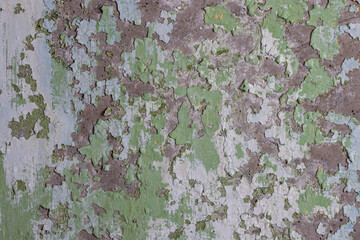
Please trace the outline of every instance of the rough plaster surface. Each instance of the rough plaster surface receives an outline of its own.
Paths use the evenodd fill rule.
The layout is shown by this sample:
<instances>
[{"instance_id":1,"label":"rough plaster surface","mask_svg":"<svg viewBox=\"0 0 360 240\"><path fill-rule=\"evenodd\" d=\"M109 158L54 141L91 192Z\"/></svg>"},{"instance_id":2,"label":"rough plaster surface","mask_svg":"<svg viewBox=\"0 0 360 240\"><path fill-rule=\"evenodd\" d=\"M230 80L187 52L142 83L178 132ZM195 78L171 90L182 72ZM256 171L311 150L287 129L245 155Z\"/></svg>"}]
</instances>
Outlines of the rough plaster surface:
<instances>
[{"instance_id":1,"label":"rough plaster surface","mask_svg":"<svg viewBox=\"0 0 360 240\"><path fill-rule=\"evenodd\" d=\"M0 188L0 239L262 239L360 239L360 67L360 20L360 1L332 0L264 0L212 1L120 0L5 0L0 2Z\"/></svg>"}]
</instances>

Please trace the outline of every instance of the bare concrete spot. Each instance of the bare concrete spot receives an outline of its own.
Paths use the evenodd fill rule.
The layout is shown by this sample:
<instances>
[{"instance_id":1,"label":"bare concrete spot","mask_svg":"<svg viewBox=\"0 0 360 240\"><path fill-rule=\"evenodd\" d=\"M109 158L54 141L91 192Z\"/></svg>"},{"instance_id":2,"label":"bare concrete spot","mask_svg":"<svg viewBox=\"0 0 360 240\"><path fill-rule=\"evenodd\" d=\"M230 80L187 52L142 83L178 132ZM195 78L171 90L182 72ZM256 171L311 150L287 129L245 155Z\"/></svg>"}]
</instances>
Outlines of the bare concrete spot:
<instances>
[{"instance_id":1,"label":"bare concrete spot","mask_svg":"<svg viewBox=\"0 0 360 240\"><path fill-rule=\"evenodd\" d=\"M248 36L244 34L241 32L240 32L235 36L231 36L233 35L229 33L227 39L226 38L226 43L230 49L235 50L236 53L242 55L240 56L245 56L245 55L250 53L253 49L254 48L254 44L252 36Z\"/></svg>"},{"instance_id":2,"label":"bare concrete spot","mask_svg":"<svg viewBox=\"0 0 360 240\"><path fill-rule=\"evenodd\" d=\"M213 39L216 35L212 29L213 27L209 25L204 25L204 13L203 9L207 6L214 6L220 1L210 1L201 0L197 1L192 1L190 5L186 9L182 11L177 14L176 22L174 22L174 27L172 33L169 34L170 40L168 44L163 43L162 41L158 41L161 47L167 50L181 50L184 55L189 56L193 54L194 50L193 46L203 40L208 39ZM188 43L191 42L191 45Z\"/></svg>"},{"instance_id":3,"label":"bare concrete spot","mask_svg":"<svg viewBox=\"0 0 360 240\"><path fill-rule=\"evenodd\" d=\"M356 201L357 193L353 190L349 192L345 192L344 190L346 186L344 185L346 184L340 184L342 185L337 185L338 189L332 189L333 192L337 191L337 196L339 196L341 204L346 205L346 204L353 205Z\"/></svg>"},{"instance_id":4,"label":"bare concrete spot","mask_svg":"<svg viewBox=\"0 0 360 240\"><path fill-rule=\"evenodd\" d=\"M304 216L300 215L292 224L293 228L301 233L304 238L313 240L317 239L321 240L327 238L329 234L333 234L340 229L341 225L346 224L349 219L345 217L342 210L338 213L336 213L334 218L330 219L325 215L321 213L317 213L311 216ZM326 227L326 231L324 235L321 235L316 232L319 223L323 223ZM310 217L310 222L309 220Z\"/></svg>"},{"instance_id":5,"label":"bare concrete spot","mask_svg":"<svg viewBox=\"0 0 360 240\"><path fill-rule=\"evenodd\" d=\"M340 229L340 227L348 222L349 220L345 215L344 217L343 209L341 209L339 213L336 213L334 218L330 220L329 220L327 229L326 230L328 233L333 234Z\"/></svg>"},{"instance_id":6,"label":"bare concrete spot","mask_svg":"<svg viewBox=\"0 0 360 240\"><path fill-rule=\"evenodd\" d=\"M138 7L141 11L141 22L144 24L148 22L155 22L159 19L161 12L161 10L160 1L156 0L142 0L138 3L137 4Z\"/></svg>"},{"instance_id":7,"label":"bare concrete spot","mask_svg":"<svg viewBox=\"0 0 360 240\"><path fill-rule=\"evenodd\" d=\"M352 4L347 4L349 5L346 7L345 6L345 10L340 12L339 25L346 25L352 23L360 23L360 11L354 12L350 12L349 9L351 5L354 4L356 7L355 3L352 2Z\"/></svg>"},{"instance_id":8,"label":"bare concrete spot","mask_svg":"<svg viewBox=\"0 0 360 240\"><path fill-rule=\"evenodd\" d=\"M234 124L233 128L245 133L246 136L250 136L256 139L258 144L259 149L264 153L267 153L273 155L278 155L278 148L276 143L270 139L265 138L265 134L266 126L259 123L247 123L247 115L248 115L247 111L249 108L256 112L260 111L262 102L261 98L256 98L253 94L243 93L243 97L236 100L233 104L233 110L230 116L230 118L234 120ZM276 114L279 109L274 110L274 116L271 116L271 118L277 118Z\"/></svg>"},{"instance_id":9,"label":"bare concrete spot","mask_svg":"<svg viewBox=\"0 0 360 240\"><path fill-rule=\"evenodd\" d=\"M284 66L277 63L272 59L270 59L266 58L263 62L261 68L266 72L273 76L279 76L285 73L285 68Z\"/></svg>"},{"instance_id":10,"label":"bare concrete spot","mask_svg":"<svg viewBox=\"0 0 360 240\"><path fill-rule=\"evenodd\" d=\"M319 169L319 167L325 170L326 174L335 174L338 170L338 165L341 164L346 168L347 168L346 154L343 151L342 146L338 143L328 143L322 144L311 145L308 155L302 159L296 159L290 164L294 168L301 163L304 163L306 168L298 175L294 178L288 179L287 184L294 185L304 188L308 186L308 182L315 183L320 189L320 186L316 177L316 174ZM343 192L338 185L338 189L334 188L334 191L337 191L339 195L344 193Z\"/></svg>"},{"instance_id":11,"label":"bare concrete spot","mask_svg":"<svg viewBox=\"0 0 360 240\"><path fill-rule=\"evenodd\" d=\"M93 202L92 207L95 213L95 215L99 216L101 214L105 214L107 213L105 209L101 207L96 204L95 205Z\"/></svg>"},{"instance_id":12,"label":"bare concrete spot","mask_svg":"<svg viewBox=\"0 0 360 240\"><path fill-rule=\"evenodd\" d=\"M318 118L316 122L317 122L317 126L323 131L326 136L330 137L334 134L331 133L331 130L335 130L335 131L339 132L340 135L343 136L351 134L351 131L349 127L345 125L335 124L325 120L326 119L320 118Z\"/></svg>"},{"instance_id":13,"label":"bare concrete spot","mask_svg":"<svg viewBox=\"0 0 360 240\"><path fill-rule=\"evenodd\" d=\"M297 74L295 74L289 77L282 79L282 81L284 85L284 92L290 89L292 89L300 86L300 85L303 81L309 72L308 68L306 68L303 64L299 64L298 70Z\"/></svg>"},{"instance_id":14,"label":"bare concrete spot","mask_svg":"<svg viewBox=\"0 0 360 240\"><path fill-rule=\"evenodd\" d=\"M314 4L320 5L322 8L326 8L328 4L329 0L310 0L306 2L307 5L310 11L312 9Z\"/></svg>"},{"instance_id":15,"label":"bare concrete spot","mask_svg":"<svg viewBox=\"0 0 360 240\"><path fill-rule=\"evenodd\" d=\"M87 225L90 221L90 220L89 216L87 216L85 217L83 223L84 221L84 225Z\"/></svg>"},{"instance_id":16,"label":"bare concrete spot","mask_svg":"<svg viewBox=\"0 0 360 240\"><path fill-rule=\"evenodd\" d=\"M135 98L143 95L146 93L153 93L155 90L154 86L149 83L145 84L138 79L136 79L133 81L132 81L128 78L124 78L123 83L125 85L126 89L126 91L129 95L129 97Z\"/></svg>"},{"instance_id":17,"label":"bare concrete spot","mask_svg":"<svg viewBox=\"0 0 360 240\"><path fill-rule=\"evenodd\" d=\"M177 155L179 154L181 147L182 146L177 145L173 145L169 144L164 147L165 155L165 156L169 158L170 162L172 162Z\"/></svg>"},{"instance_id":18,"label":"bare concrete spot","mask_svg":"<svg viewBox=\"0 0 360 240\"><path fill-rule=\"evenodd\" d=\"M341 145L337 143L327 143L323 144L319 144L311 146L310 149L309 153L310 157L309 161L322 168L329 174L333 174L339 170L338 167L339 164L347 168L347 157L345 153L344 154L343 149Z\"/></svg>"},{"instance_id":19,"label":"bare concrete spot","mask_svg":"<svg viewBox=\"0 0 360 240\"><path fill-rule=\"evenodd\" d=\"M77 235L78 240L107 240L107 238L98 238L94 235L93 234L89 234L86 230L81 230Z\"/></svg>"},{"instance_id":20,"label":"bare concrete spot","mask_svg":"<svg viewBox=\"0 0 360 240\"><path fill-rule=\"evenodd\" d=\"M115 48L119 48L119 50L128 52L134 50L135 45L134 44L134 39L137 38L142 39L147 36L148 32L147 28L141 25L134 25L127 22L122 21L118 20L117 25L117 30L118 30L122 31L121 35L121 39L120 43L116 43L114 44Z\"/></svg>"},{"instance_id":21,"label":"bare concrete spot","mask_svg":"<svg viewBox=\"0 0 360 240\"><path fill-rule=\"evenodd\" d=\"M96 37L93 38L100 42L100 45L99 43L100 54L94 56L98 63L96 67L90 71L95 72L97 80L104 80L112 78L119 78L121 75L116 65L120 65L120 59L121 55L120 48L114 46L110 46L106 44L107 34L103 32L101 32L96 34ZM112 56L114 57L110 57L110 51Z\"/></svg>"},{"instance_id":22,"label":"bare concrete spot","mask_svg":"<svg viewBox=\"0 0 360 240\"><path fill-rule=\"evenodd\" d=\"M39 210L40 218L46 219L50 217L49 216L50 210L41 206L39 206Z\"/></svg>"},{"instance_id":23,"label":"bare concrete spot","mask_svg":"<svg viewBox=\"0 0 360 240\"><path fill-rule=\"evenodd\" d=\"M127 172L127 168L122 166L119 162L115 162L115 160L112 160L106 163L111 166L109 171L99 171L99 177L101 178L99 182L92 185L94 185L94 189L101 188L105 191L117 191L123 189L130 196L135 196L136 189L138 188L135 181L127 185L125 182L124 176Z\"/></svg>"},{"instance_id":24,"label":"bare concrete spot","mask_svg":"<svg viewBox=\"0 0 360 240\"><path fill-rule=\"evenodd\" d=\"M295 24L291 25L287 24L285 30L285 35L288 39L288 43L298 60L301 64L312 58L316 58L319 57L317 52L310 45L311 34L315 27L309 26L302 24Z\"/></svg>"},{"instance_id":25,"label":"bare concrete spot","mask_svg":"<svg viewBox=\"0 0 360 240\"><path fill-rule=\"evenodd\" d=\"M62 182L65 181L65 176L61 176L61 175L55 172L55 168L51 168L52 174L44 183L45 185L49 184L52 188L55 185L62 185Z\"/></svg>"},{"instance_id":26,"label":"bare concrete spot","mask_svg":"<svg viewBox=\"0 0 360 240\"><path fill-rule=\"evenodd\" d=\"M246 6L241 6L243 5L235 1L230 1L232 2L228 2L226 6L227 6L229 10L237 16L241 16L246 14L247 13L247 9Z\"/></svg>"},{"instance_id":27,"label":"bare concrete spot","mask_svg":"<svg viewBox=\"0 0 360 240\"><path fill-rule=\"evenodd\" d=\"M354 238L352 239L360 239L360 220L359 216L356 220L356 222L354 226L354 229L352 233L350 233L350 236Z\"/></svg>"},{"instance_id":28,"label":"bare concrete spot","mask_svg":"<svg viewBox=\"0 0 360 240\"><path fill-rule=\"evenodd\" d=\"M263 171L263 167L259 165L260 161L259 159L259 155L257 153L253 153L248 150L247 151L247 152L250 157L250 159L248 163L240 169L237 173L238 176L245 176L250 182L254 175L254 174L258 173L262 171Z\"/></svg>"},{"instance_id":29,"label":"bare concrete spot","mask_svg":"<svg viewBox=\"0 0 360 240\"><path fill-rule=\"evenodd\" d=\"M112 100L111 96L107 96L99 98L97 107L91 104L86 104L83 112L79 117L79 132L75 133L72 133L71 136L76 145L76 148L83 147L81 146L89 145L89 136L93 133L93 129L95 125L99 119L105 120L109 117L104 117L104 111L109 107L114 105L115 104Z\"/></svg>"},{"instance_id":30,"label":"bare concrete spot","mask_svg":"<svg viewBox=\"0 0 360 240\"><path fill-rule=\"evenodd\" d=\"M339 52L340 52L338 55L334 56L332 61L323 61L322 64L325 68L330 76L337 76L341 71L341 66L344 60L350 58L354 57L352 58L358 59L360 56L360 52L359 50L360 46L360 42L353 39L349 34L345 33L338 36Z\"/></svg>"},{"instance_id":31,"label":"bare concrete spot","mask_svg":"<svg viewBox=\"0 0 360 240\"><path fill-rule=\"evenodd\" d=\"M81 184L77 183L73 183L75 187L78 187L76 188L81 189L81 194L80 192L79 198L84 198L86 197L88 192L87 189L89 185Z\"/></svg>"},{"instance_id":32,"label":"bare concrete spot","mask_svg":"<svg viewBox=\"0 0 360 240\"><path fill-rule=\"evenodd\" d=\"M360 85L359 81L356 81L354 77L351 75L350 81L344 85L339 85L338 87L330 89L328 93L317 97L316 101L312 102L308 100L305 100L302 105L307 111L315 111L319 110L323 114L327 114L328 111L333 111L336 113L342 114L349 117L355 117L360 122L360 99L359 97ZM355 72L359 73L360 71L356 70Z\"/></svg>"}]
</instances>

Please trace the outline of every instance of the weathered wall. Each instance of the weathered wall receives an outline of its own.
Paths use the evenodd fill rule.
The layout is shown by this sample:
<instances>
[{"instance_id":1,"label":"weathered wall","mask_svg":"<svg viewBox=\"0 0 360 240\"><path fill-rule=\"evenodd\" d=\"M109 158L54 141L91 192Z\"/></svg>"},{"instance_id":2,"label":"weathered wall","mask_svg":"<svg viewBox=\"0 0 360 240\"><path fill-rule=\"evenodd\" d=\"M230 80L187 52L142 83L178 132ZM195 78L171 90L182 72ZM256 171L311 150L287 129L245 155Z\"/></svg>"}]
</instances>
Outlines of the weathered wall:
<instances>
[{"instance_id":1,"label":"weathered wall","mask_svg":"<svg viewBox=\"0 0 360 240\"><path fill-rule=\"evenodd\" d=\"M258 0L223 1L109 0L45 0L17 1L3 0L0 4L0 119L0 239L309 239L360 239L360 125L360 69L360 1L332 0Z\"/></svg>"}]
</instances>

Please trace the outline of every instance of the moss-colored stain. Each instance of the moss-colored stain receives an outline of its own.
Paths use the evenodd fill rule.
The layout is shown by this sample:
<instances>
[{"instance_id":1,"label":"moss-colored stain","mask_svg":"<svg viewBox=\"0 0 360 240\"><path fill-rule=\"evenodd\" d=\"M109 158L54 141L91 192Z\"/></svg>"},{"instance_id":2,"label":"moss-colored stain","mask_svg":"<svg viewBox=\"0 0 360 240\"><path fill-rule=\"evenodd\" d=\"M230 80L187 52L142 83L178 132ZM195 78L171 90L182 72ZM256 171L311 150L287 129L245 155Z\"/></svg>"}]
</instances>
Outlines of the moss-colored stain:
<instances>
[{"instance_id":1,"label":"moss-colored stain","mask_svg":"<svg viewBox=\"0 0 360 240\"><path fill-rule=\"evenodd\" d=\"M322 189L325 189L327 185L327 180L329 175L327 174L326 173L322 168L319 168L317 172L316 173L316 177Z\"/></svg>"},{"instance_id":2,"label":"moss-colored stain","mask_svg":"<svg viewBox=\"0 0 360 240\"><path fill-rule=\"evenodd\" d=\"M20 3L17 3L15 8L14 9L14 14L20 14L21 12L24 13L25 11L24 7L23 9Z\"/></svg>"},{"instance_id":3,"label":"moss-colored stain","mask_svg":"<svg viewBox=\"0 0 360 240\"><path fill-rule=\"evenodd\" d=\"M103 161L103 163L106 163L108 159L109 151L110 153L111 148L108 144L107 139L107 135L106 130L102 123L104 122L100 119L99 121L95 127L94 132L95 133L90 136L90 145L79 148L79 150L81 154L85 154L86 156L85 160L91 160L94 166L97 166L101 158Z\"/></svg>"},{"instance_id":4,"label":"moss-colored stain","mask_svg":"<svg viewBox=\"0 0 360 240\"><path fill-rule=\"evenodd\" d=\"M32 135L36 135L37 138L48 138L50 118L45 115L46 103L45 105L43 96L40 94L38 95L33 95L29 96L29 101L36 104L38 108L34 109L31 113L27 113L25 117L23 115L19 116L19 120L17 121L13 119L8 125L11 130L12 136L19 138L23 137L28 140ZM35 125L39 122L40 127L43 127L36 134L35 129Z\"/></svg>"},{"instance_id":5,"label":"moss-colored stain","mask_svg":"<svg viewBox=\"0 0 360 240\"><path fill-rule=\"evenodd\" d=\"M170 133L170 137L174 138L176 140L176 144L178 145L182 145L189 142L191 139L193 130L192 129L190 124L191 124L190 118L189 116L188 109L185 103L184 103L180 106L178 114L178 120L179 122L177 126L174 130L174 131Z\"/></svg>"},{"instance_id":6,"label":"moss-colored stain","mask_svg":"<svg viewBox=\"0 0 360 240\"><path fill-rule=\"evenodd\" d=\"M267 10L271 8L275 11L278 16L292 23L297 22L303 19L303 15L308 9L306 4L307 0L268 0L265 5L261 8L265 10L266 9Z\"/></svg>"},{"instance_id":7,"label":"moss-colored stain","mask_svg":"<svg viewBox=\"0 0 360 240\"><path fill-rule=\"evenodd\" d=\"M20 78L24 79L26 83L30 85L32 91L35 92L37 88L36 80L32 77L32 70L29 64L24 64L26 65L20 65L18 66L19 68L17 76Z\"/></svg>"},{"instance_id":8,"label":"moss-colored stain","mask_svg":"<svg viewBox=\"0 0 360 240\"><path fill-rule=\"evenodd\" d=\"M236 145L235 150L236 148L236 152L235 156L240 159L244 157L244 152L243 152L241 144L240 143Z\"/></svg>"},{"instance_id":9,"label":"moss-colored stain","mask_svg":"<svg viewBox=\"0 0 360 240\"><path fill-rule=\"evenodd\" d=\"M331 204L331 200L328 198L314 192L311 189L307 188L305 192L299 196L299 199L297 200L298 206L299 204L300 213L308 215L313 213L313 209L315 206L319 206L327 208Z\"/></svg>"},{"instance_id":10,"label":"moss-colored stain","mask_svg":"<svg viewBox=\"0 0 360 240\"><path fill-rule=\"evenodd\" d=\"M285 28L281 19L277 16L276 12L273 8L270 13L266 15L262 26L263 36L262 40L263 50L264 51L276 58L277 63L285 64L287 71L287 75L297 74L298 68L298 62L294 55L291 48L288 45L285 36Z\"/></svg>"},{"instance_id":11,"label":"moss-colored stain","mask_svg":"<svg viewBox=\"0 0 360 240\"><path fill-rule=\"evenodd\" d=\"M69 91L70 87L68 84L68 75L66 67L61 63L57 62L59 61L52 60L51 64L52 66L52 77L50 82L52 91L52 106L53 110L57 105L61 106L66 104L66 100L67 92Z\"/></svg>"},{"instance_id":12,"label":"moss-colored stain","mask_svg":"<svg viewBox=\"0 0 360 240\"><path fill-rule=\"evenodd\" d=\"M51 200L51 193L40 184L36 185L34 192L30 193L26 191L26 187L24 182L20 180L17 180L17 188L23 193L18 202L12 202L10 199L10 194L11 190L7 186L5 178L4 165L3 160L5 155L0 151L0 203L1 211L0 234L0 239L34 239L33 226L32 221L39 219L38 210L40 205L41 206L47 207Z\"/></svg>"},{"instance_id":13,"label":"moss-colored stain","mask_svg":"<svg viewBox=\"0 0 360 240\"><path fill-rule=\"evenodd\" d=\"M225 31L230 32L228 31L233 31L233 33L235 33L237 28L238 22L238 21L235 15L228 10L227 8L220 5L216 5L215 7L206 7L205 10L205 23L208 24L212 24L219 25L224 27Z\"/></svg>"},{"instance_id":14,"label":"moss-colored stain","mask_svg":"<svg viewBox=\"0 0 360 240\"><path fill-rule=\"evenodd\" d=\"M332 60L335 55L339 54L339 48L337 40L338 33L337 29L331 26L320 26L315 29L312 33L311 37L311 41L310 43L312 47L318 51L321 58L327 60Z\"/></svg>"},{"instance_id":15,"label":"moss-colored stain","mask_svg":"<svg viewBox=\"0 0 360 240\"><path fill-rule=\"evenodd\" d=\"M104 6L100 9L102 10L102 15L100 20L98 23L97 28L99 32L102 31L106 33L107 34L107 38L106 43L110 45L112 45L116 42L120 42L121 38L121 32L117 31L116 28L116 18L112 15L114 15L114 8L111 6Z\"/></svg>"},{"instance_id":16,"label":"moss-colored stain","mask_svg":"<svg viewBox=\"0 0 360 240\"><path fill-rule=\"evenodd\" d=\"M195 152L195 157L199 159L203 164L207 171L211 170L209 169L215 170L220 162L220 159L216 149L213 142L211 142L211 137L206 135L201 138L200 139L193 142L193 148Z\"/></svg>"},{"instance_id":17,"label":"moss-colored stain","mask_svg":"<svg viewBox=\"0 0 360 240\"><path fill-rule=\"evenodd\" d=\"M304 97L310 99L311 101L315 101L318 95L326 93L331 87L336 86L336 82L334 77L330 77L324 67L320 65L320 63L318 59L313 58L313 59L308 60L305 64L305 66L309 68L310 72L306 77L304 81L301 84L301 90L299 94L303 99Z\"/></svg>"}]
</instances>

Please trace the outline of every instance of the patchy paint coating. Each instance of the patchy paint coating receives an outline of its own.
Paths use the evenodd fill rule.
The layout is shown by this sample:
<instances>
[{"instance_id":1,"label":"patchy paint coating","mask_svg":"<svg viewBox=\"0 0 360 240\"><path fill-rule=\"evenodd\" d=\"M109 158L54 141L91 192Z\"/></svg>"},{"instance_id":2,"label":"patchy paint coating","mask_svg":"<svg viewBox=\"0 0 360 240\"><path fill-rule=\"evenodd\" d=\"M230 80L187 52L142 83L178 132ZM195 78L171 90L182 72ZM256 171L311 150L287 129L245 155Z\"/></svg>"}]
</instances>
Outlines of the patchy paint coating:
<instances>
[{"instance_id":1,"label":"patchy paint coating","mask_svg":"<svg viewBox=\"0 0 360 240\"><path fill-rule=\"evenodd\" d=\"M0 238L9 239L358 239L360 193L360 136L359 65L357 12L353 5L344 0L316 1L305 0L179 1L116 0L28 1L21 0L17 3L9 1L1 2L0 52L4 57L0 61L0 196Z\"/></svg>"}]
</instances>

